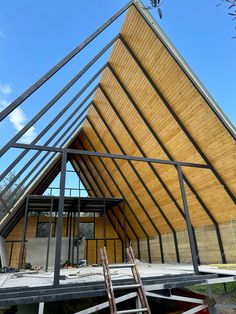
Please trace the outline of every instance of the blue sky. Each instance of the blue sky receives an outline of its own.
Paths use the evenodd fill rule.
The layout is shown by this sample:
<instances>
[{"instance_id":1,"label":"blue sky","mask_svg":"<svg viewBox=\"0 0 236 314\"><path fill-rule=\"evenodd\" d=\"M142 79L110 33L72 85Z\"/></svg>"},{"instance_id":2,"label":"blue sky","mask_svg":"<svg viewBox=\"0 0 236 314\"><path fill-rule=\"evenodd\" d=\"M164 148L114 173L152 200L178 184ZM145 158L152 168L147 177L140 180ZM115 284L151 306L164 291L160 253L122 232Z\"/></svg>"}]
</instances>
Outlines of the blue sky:
<instances>
[{"instance_id":1,"label":"blue sky","mask_svg":"<svg viewBox=\"0 0 236 314\"><path fill-rule=\"evenodd\" d=\"M18 96L76 46L80 43L119 9L126 4L126 0L79 1L75 0L64 1L60 0L36 0L9 0L1 2L0 19L0 107L2 108ZM236 64L235 60L236 52L236 40L230 38L235 35L234 24L229 16L225 5L217 6L218 0L204 1L206 0L194 1L181 0L177 1L165 0L162 8L163 14L163 20L159 19L156 10L152 10L151 13L183 57L231 121L236 124L235 88ZM123 16L108 30L69 65L50 83L24 104L0 125L0 146L5 143L41 109L43 105L53 97L63 86L74 75L117 33L123 20ZM88 72L88 76L83 77L79 83L40 121L32 128L24 139L28 143L37 135L45 124L48 118L54 116L58 111L71 97L77 89L82 87L87 78L91 76L97 66ZM11 159L19 151L12 149L5 156L0 167ZM97 65L101 65L107 60L108 52ZM145 5L149 5L149 1L144 1Z\"/></svg>"}]
</instances>

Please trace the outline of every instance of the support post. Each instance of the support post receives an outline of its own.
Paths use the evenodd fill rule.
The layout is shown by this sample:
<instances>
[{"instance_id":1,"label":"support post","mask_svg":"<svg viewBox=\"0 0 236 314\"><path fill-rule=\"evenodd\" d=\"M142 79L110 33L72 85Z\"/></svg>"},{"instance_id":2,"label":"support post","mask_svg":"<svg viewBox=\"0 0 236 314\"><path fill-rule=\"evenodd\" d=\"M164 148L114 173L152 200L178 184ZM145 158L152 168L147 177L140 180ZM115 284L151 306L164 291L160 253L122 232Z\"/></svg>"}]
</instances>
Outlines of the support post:
<instances>
[{"instance_id":1,"label":"support post","mask_svg":"<svg viewBox=\"0 0 236 314\"><path fill-rule=\"evenodd\" d=\"M21 244L19 257L18 266L18 270L22 268L24 252L25 240L27 227L28 217L28 208L29 200L29 196L27 196L26 199L25 213L24 217L24 221L22 231Z\"/></svg>"},{"instance_id":2,"label":"support post","mask_svg":"<svg viewBox=\"0 0 236 314\"><path fill-rule=\"evenodd\" d=\"M68 261L70 264L71 260L71 241L72 229L71 231L72 227L72 208L69 212L69 239L68 254Z\"/></svg>"},{"instance_id":3,"label":"support post","mask_svg":"<svg viewBox=\"0 0 236 314\"><path fill-rule=\"evenodd\" d=\"M77 249L76 253L77 251L76 262L76 266L78 269L79 263L79 239L80 235L79 237L80 227L80 189L79 191L78 207L78 219L77 234Z\"/></svg>"},{"instance_id":4,"label":"support post","mask_svg":"<svg viewBox=\"0 0 236 314\"><path fill-rule=\"evenodd\" d=\"M107 247L106 234L106 204L105 199L104 197L104 201L103 214L103 233L104 233L103 237L104 247Z\"/></svg>"},{"instance_id":5,"label":"support post","mask_svg":"<svg viewBox=\"0 0 236 314\"><path fill-rule=\"evenodd\" d=\"M54 276L54 286L58 286L59 284L60 270L61 254L62 236L63 219L64 201L65 186L66 176L66 168L67 156L67 152L64 150L62 154L61 168L60 187L60 196L59 200L58 217L57 229L56 248L55 255Z\"/></svg>"},{"instance_id":6,"label":"support post","mask_svg":"<svg viewBox=\"0 0 236 314\"><path fill-rule=\"evenodd\" d=\"M39 305L38 310L38 314L43 314L44 312L44 302L40 302Z\"/></svg>"},{"instance_id":7,"label":"support post","mask_svg":"<svg viewBox=\"0 0 236 314\"><path fill-rule=\"evenodd\" d=\"M193 266L195 274L199 274L198 264L197 259L197 251L195 245L193 231L191 224L189 211L188 208L186 194L184 186L183 175L182 170L180 165L178 165L177 168L179 181L181 192L182 200L185 214L187 226L188 235L190 244L190 248L192 257Z\"/></svg>"},{"instance_id":8,"label":"support post","mask_svg":"<svg viewBox=\"0 0 236 314\"><path fill-rule=\"evenodd\" d=\"M123 252L124 262L126 258L126 253L127 241L127 237L126 224L126 220L125 205L125 200L123 200L123 215L124 231L124 245L123 247L124 253Z\"/></svg>"},{"instance_id":9,"label":"support post","mask_svg":"<svg viewBox=\"0 0 236 314\"><path fill-rule=\"evenodd\" d=\"M53 204L53 197L51 200L50 212L49 223L49 227L48 240L47 245L46 260L46 265L45 269L47 272L48 268L48 264L50 251L50 247L51 233L52 218Z\"/></svg>"},{"instance_id":10,"label":"support post","mask_svg":"<svg viewBox=\"0 0 236 314\"><path fill-rule=\"evenodd\" d=\"M0 237L0 255L1 267L4 268L2 267L6 267L8 266L8 262L6 250L6 245L5 240L1 235Z\"/></svg>"}]
</instances>

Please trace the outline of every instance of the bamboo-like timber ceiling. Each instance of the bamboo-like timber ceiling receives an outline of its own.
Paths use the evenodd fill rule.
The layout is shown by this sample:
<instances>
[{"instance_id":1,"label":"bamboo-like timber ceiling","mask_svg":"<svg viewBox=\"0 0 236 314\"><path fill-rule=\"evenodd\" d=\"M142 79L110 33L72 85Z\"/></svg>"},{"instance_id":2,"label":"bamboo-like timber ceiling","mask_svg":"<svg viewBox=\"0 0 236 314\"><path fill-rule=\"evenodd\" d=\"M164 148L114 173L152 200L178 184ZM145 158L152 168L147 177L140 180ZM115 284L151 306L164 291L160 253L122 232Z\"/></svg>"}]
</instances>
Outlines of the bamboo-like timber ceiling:
<instances>
[{"instance_id":1,"label":"bamboo-like timber ceiling","mask_svg":"<svg viewBox=\"0 0 236 314\"><path fill-rule=\"evenodd\" d=\"M96 92L86 120L74 146L82 149L138 156L144 156L163 159L170 159L199 163L206 163L206 159L216 171L230 191L235 195L236 187L236 165L235 161L236 153L235 141L205 100L140 14L136 8L132 6L128 12L120 33L124 40L117 40L109 59L110 68L105 68L100 81L101 86ZM137 221L137 217L149 236L156 234L155 226L162 233L170 232L170 224L176 231L186 229L186 223L182 213L183 209L176 167L157 164L150 165L146 163L121 160L116 161L83 156L74 159L84 171L89 170L90 184L98 195L125 197L127 219L140 238L144 235L144 231ZM185 186L192 225L196 227L212 224L212 218L218 223L222 223L236 219L235 204L212 170L184 167L183 171L185 178ZM127 224L127 232L133 237L131 229ZM121 214L117 208L116 213L118 218L122 219ZM153 85L157 87L162 97L158 94ZM142 67L146 70L147 75L142 71ZM171 108L166 107L167 102ZM124 41L130 49L125 46Z\"/></svg>"}]
</instances>

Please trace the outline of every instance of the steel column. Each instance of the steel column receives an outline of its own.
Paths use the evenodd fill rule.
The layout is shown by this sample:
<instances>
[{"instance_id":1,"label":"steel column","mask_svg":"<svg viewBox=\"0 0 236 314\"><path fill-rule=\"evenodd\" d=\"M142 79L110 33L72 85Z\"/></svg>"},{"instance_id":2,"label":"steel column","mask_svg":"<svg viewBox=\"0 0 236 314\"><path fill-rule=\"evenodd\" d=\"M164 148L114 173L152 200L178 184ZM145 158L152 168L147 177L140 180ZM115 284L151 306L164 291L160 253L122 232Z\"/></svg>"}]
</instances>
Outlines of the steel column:
<instances>
[{"instance_id":1,"label":"steel column","mask_svg":"<svg viewBox=\"0 0 236 314\"><path fill-rule=\"evenodd\" d=\"M195 274L199 274L198 264L197 257L197 253L195 245L193 231L192 229L190 216L188 208L186 195L183 178L182 170L180 166L178 165L177 169L178 173L179 181L181 192L182 200L186 218L187 228L190 245L190 247L192 258L193 266Z\"/></svg>"},{"instance_id":2,"label":"steel column","mask_svg":"<svg viewBox=\"0 0 236 314\"><path fill-rule=\"evenodd\" d=\"M28 210L29 200L29 196L27 196L26 199L25 211L24 220L22 231L21 242L19 258L18 263L18 269L19 271L22 267L23 262L24 254L25 241L27 228L28 220Z\"/></svg>"},{"instance_id":3,"label":"steel column","mask_svg":"<svg viewBox=\"0 0 236 314\"><path fill-rule=\"evenodd\" d=\"M80 227L80 196L79 194L78 205L78 219L77 234L77 251L76 262L76 266L78 269L79 261L79 239L80 235L79 237Z\"/></svg>"},{"instance_id":4,"label":"steel column","mask_svg":"<svg viewBox=\"0 0 236 314\"><path fill-rule=\"evenodd\" d=\"M60 189L60 195L58 213L57 233L56 242L55 258L54 273L54 286L59 286L60 268L61 254L62 234L63 221L64 201L65 186L66 178L66 172L67 154L65 150L62 155L61 168Z\"/></svg>"},{"instance_id":5,"label":"steel column","mask_svg":"<svg viewBox=\"0 0 236 314\"><path fill-rule=\"evenodd\" d=\"M48 263L50 250L50 246L51 232L52 219L53 203L53 197L51 200L50 212L49 225L48 241L47 244L46 260L46 265L45 269L47 272L48 268Z\"/></svg>"}]
</instances>

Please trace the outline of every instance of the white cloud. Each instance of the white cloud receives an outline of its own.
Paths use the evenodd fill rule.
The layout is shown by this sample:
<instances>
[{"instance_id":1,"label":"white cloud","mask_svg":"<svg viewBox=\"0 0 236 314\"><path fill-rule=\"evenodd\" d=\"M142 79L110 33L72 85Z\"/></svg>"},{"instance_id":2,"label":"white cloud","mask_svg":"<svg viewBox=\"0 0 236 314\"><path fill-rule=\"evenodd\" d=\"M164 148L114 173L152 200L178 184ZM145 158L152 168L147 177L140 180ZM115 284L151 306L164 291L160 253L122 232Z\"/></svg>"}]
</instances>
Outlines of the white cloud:
<instances>
[{"instance_id":1,"label":"white cloud","mask_svg":"<svg viewBox=\"0 0 236 314\"><path fill-rule=\"evenodd\" d=\"M18 132L25 126L28 120L25 114L21 108L16 108L15 110L10 113L9 118L10 121L16 130ZM4 84L0 83L0 110L2 110L9 105L10 102L6 99L12 92L12 88L11 88L10 84ZM36 129L32 126L21 138L22 142L27 143L31 143L33 140L37 135Z\"/></svg>"},{"instance_id":2,"label":"white cloud","mask_svg":"<svg viewBox=\"0 0 236 314\"><path fill-rule=\"evenodd\" d=\"M24 112L20 108L16 108L10 115L9 117L10 121L18 132L25 126L27 122L27 118ZM34 127L31 127L21 138L24 143L31 143L33 140L37 135L36 131Z\"/></svg>"},{"instance_id":3,"label":"white cloud","mask_svg":"<svg viewBox=\"0 0 236 314\"><path fill-rule=\"evenodd\" d=\"M6 38L6 35L3 30L0 30L0 38Z\"/></svg>"},{"instance_id":4,"label":"white cloud","mask_svg":"<svg viewBox=\"0 0 236 314\"><path fill-rule=\"evenodd\" d=\"M12 93L12 89L10 85L11 84L2 84L0 81L0 95L5 96L3 97L10 95Z\"/></svg>"},{"instance_id":5,"label":"white cloud","mask_svg":"<svg viewBox=\"0 0 236 314\"><path fill-rule=\"evenodd\" d=\"M10 115L10 118L9 118L12 124L13 124L17 131L19 131L23 128L26 123L27 119L25 114L20 108L16 108Z\"/></svg>"}]
</instances>

